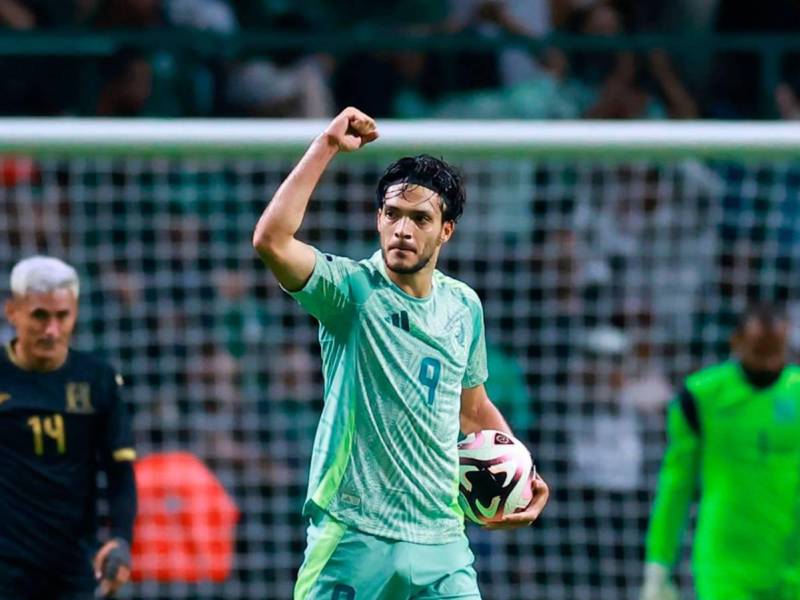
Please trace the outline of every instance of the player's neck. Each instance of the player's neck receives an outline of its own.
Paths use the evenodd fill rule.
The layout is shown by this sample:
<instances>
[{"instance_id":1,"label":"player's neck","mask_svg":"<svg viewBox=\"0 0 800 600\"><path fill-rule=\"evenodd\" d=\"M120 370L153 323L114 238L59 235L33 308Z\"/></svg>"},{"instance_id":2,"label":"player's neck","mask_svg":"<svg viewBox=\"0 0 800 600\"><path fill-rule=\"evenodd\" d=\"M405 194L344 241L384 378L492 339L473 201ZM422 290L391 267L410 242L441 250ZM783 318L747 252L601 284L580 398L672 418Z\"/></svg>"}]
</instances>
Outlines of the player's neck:
<instances>
[{"instance_id":1,"label":"player's neck","mask_svg":"<svg viewBox=\"0 0 800 600\"><path fill-rule=\"evenodd\" d=\"M749 369L743 365L740 365L743 373L748 382L754 387L758 389L764 389L772 386L781 376L785 367L782 367L775 371L760 371Z\"/></svg>"},{"instance_id":2,"label":"player's neck","mask_svg":"<svg viewBox=\"0 0 800 600\"><path fill-rule=\"evenodd\" d=\"M10 361L19 368L26 371L47 372L56 370L62 366L66 361L68 352L60 353L56 356L44 358L35 356L29 353L25 352L24 348L18 344L16 338L6 345L6 351Z\"/></svg>"},{"instance_id":3,"label":"player's neck","mask_svg":"<svg viewBox=\"0 0 800 600\"><path fill-rule=\"evenodd\" d=\"M414 274L399 274L387 268L387 273L392 282L404 292L409 295L418 298L424 298L431 294L432 286L432 269L427 266Z\"/></svg>"}]
</instances>

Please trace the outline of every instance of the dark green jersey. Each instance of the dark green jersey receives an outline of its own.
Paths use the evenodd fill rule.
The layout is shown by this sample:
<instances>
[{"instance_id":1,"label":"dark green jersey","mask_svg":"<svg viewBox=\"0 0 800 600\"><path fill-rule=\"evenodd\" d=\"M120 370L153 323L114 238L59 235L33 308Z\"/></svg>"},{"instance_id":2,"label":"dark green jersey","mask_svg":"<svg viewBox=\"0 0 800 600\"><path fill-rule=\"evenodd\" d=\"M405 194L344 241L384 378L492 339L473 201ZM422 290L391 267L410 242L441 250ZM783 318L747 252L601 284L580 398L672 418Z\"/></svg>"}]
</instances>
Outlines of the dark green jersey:
<instances>
[{"instance_id":1,"label":"dark green jersey","mask_svg":"<svg viewBox=\"0 0 800 600\"><path fill-rule=\"evenodd\" d=\"M26 371L15 365L8 348L0 348L0 557L33 564L52 572L74 572L88 563L87 558L96 538L96 481L98 469L116 462L133 460L134 455L129 419L118 393L118 377L109 366L86 353L70 350L67 360L59 369L45 373Z\"/></svg>"},{"instance_id":2,"label":"dark green jersey","mask_svg":"<svg viewBox=\"0 0 800 600\"><path fill-rule=\"evenodd\" d=\"M647 560L672 565L677 558L682 531L695 493L699 490L699 512L694 547L695 576L724 574L757 585L771 584L780 580L796 578L800 569L800 545L798 521L800 501L800 369L794 365L785 368L778 380L767 388L752 387L738 362L727 362L695 373L686 380L685 390L669 408L668 419L669 443L664 459L647 541Z\"/></svg>"}]
</instances>

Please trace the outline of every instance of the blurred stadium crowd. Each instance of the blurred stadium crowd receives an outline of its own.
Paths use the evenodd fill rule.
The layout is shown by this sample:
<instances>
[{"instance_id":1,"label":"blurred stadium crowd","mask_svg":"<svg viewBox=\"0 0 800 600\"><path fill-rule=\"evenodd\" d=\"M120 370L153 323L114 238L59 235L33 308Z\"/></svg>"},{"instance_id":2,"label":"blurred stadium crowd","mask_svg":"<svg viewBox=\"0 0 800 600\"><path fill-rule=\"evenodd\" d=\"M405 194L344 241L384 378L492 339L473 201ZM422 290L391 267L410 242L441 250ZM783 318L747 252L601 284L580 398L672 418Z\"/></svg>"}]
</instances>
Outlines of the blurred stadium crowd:
<instances>
[{"instance_id":1,"label":"blurred stadium crowd","mask_svg":"<svg viewBox=\"0 0 800 600\"><path fill-rule=\"evenodd\" d=\"M0 0L0 24L8 30L64 33L68 42L90 33L111 35L108 49L85 57L72 50L50 50L47 37L29 55L17 45L19 38L8 38L0 68L4 86L0 115L326 117L344 105L355 105L378 118L612 118L619 119L800 117L800 73L794 47L775 47L776 62L764 64L765 45L756 38L735 49L712 46L716 34L795 34L800 28L800 6L789 0L776 0L757 7L731 0L416 0L390 2L317 0L300 2L281 0ZM114 42L114 32L172 32L176 37L209 36L212 51L193 52L191 44L162 47L144 35ZM276 36L289 41L272 43L271 50L236 51L234 40L249 32L267 41ZM647 34L677 35L666 47L654 38L634 51L621 51L614 41ZM559 43L564 37L600 40L598 49ZM314 47L314 37L339 36L335 51ZM414 40L441 38L442 47L415 48ZM375 40L375 48L347 42L366 37ZM769 90L761 89L764 69L771 69ZM305 35L306 47L291 38ZM407 40L393 47L386 40ZM502 37L510 44L491 45Z\"/></svg>"},{"instance_id":2,"label":"blurred stadium crowd","mask_svg":"<svg viewBox=\"0 0 800 600\"><path fill-rule=\"evenodd\" d=\"M789 304L797 326L800 217L800 171L793 165L682 161L663 164L535 161L526 159L470 160L462 164L469 191L468 210L443 255L442 270L474 286L484 302L491 377L486 387L520 438L530 441L539 467L554 489L553 501L537 527L499 536L470 528L486 598L634 598L640 579L643 535L663 449L664 407L688 372L727 356L727 339L736 318L749 300L766 299ZM322 388L315 324L279 289L253 255L249 241L255 218L292 164L280 159L83 158L5 161L2 171L0 233L9 243L0 246L0 267L7 270L18 257L42 251L65 257L79 268L84 284L77 347L95 349L119 365L126 378L140 454L179 449L191 451L214 471L242 513L235 539L234 569L227 583L205 588L135 588L134 597L288 598L304 542L301 506ZM328 252L361 258L375 250L373 191L383 165L367 162L339 164L320 186L303 229L303 237Z\"/></svg>"}]
</instances>

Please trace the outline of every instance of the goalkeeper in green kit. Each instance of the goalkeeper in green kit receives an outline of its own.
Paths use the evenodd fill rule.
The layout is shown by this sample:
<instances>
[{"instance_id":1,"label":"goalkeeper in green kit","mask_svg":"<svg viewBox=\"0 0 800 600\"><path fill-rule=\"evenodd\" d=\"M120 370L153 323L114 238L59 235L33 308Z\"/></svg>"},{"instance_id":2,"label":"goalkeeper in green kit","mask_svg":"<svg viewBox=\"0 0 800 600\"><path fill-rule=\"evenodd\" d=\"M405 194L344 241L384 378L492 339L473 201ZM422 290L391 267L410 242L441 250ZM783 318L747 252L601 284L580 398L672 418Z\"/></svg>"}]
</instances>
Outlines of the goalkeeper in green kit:
<instances>
[{"instance_id":1,"label":"goalkeeper in green kit","mask_svg":"<svg viewBox=\"0 0 800 600\"><path fill-rule=\"evenodd\" d=\"M749 309L742 317L732 338L733 360L696 372L687 378L684 389L668 409L669 444L665 455L648 531L645 578L640 600L670 600L679 597L670 579L670 570L680 554L681 536L693 498L699 495L699 507L693 553L693 570L698 600L800 600L800 368L786 364L790 324L786 315L774 306L763 305Z\"/></svg>"}]
</instances>

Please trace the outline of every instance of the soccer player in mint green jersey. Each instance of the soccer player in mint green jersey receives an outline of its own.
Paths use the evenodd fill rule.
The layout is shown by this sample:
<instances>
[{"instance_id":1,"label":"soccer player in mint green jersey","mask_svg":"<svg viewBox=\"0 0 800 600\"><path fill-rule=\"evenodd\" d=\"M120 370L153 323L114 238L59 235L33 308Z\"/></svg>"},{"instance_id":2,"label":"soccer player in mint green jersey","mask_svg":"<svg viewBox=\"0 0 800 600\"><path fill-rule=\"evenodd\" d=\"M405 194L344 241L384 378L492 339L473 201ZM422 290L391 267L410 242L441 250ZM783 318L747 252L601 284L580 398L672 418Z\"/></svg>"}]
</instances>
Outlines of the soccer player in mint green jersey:
<instances>
[{"instance_id":1,"label":"soccer player in mint green jersey","mask_svg":"<svg viewBox=\"0 0 800 600\"><path fill-rule=\"evenodd\" d=\"M308 544L295 589L294 600L333 600L480 599L458 499L457 435L485 429L510 430L488 397L483 384L487 377L482 308L478 297L469 287L434 270L442 246L450 239L466 198L459 177L445 162L428 156L402 158L390 166L378 184L376 218L381 250L362 262L325 254L295 238L311 195L327 165L339 151L355 151L379 137L374 120L356 109L348 107L317 137L270 202L256 226L253 242L256 250L284 288L318 321L325 380L325 404L315 439L305 513L309 517ZM496 528L519 527L533 523L549 498L546 483L536 478L532 483L533 500L523 512L505 517Z\"/></svg>"},{"instance_id":2,"label":"soccer player in mint green jersey","mask_svg":"<svg viewBox=\"0 0 800 600\"><path fill-rule=\"evenodd\" d=\"M647 561L641 600L670 600L678 597L668 575L679 555L682 529L695 494L699 492L699 506L693 553L693 571L698 600L800 600L800 367L787 365L789 321L776 307L760 306L746 312L731 340L735 359L689 375L683 390L668 410L669 445L665 455L647 539Z\"/></svg>"}]
</instances>

